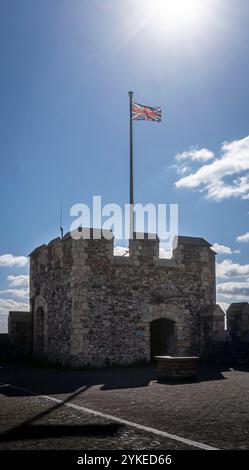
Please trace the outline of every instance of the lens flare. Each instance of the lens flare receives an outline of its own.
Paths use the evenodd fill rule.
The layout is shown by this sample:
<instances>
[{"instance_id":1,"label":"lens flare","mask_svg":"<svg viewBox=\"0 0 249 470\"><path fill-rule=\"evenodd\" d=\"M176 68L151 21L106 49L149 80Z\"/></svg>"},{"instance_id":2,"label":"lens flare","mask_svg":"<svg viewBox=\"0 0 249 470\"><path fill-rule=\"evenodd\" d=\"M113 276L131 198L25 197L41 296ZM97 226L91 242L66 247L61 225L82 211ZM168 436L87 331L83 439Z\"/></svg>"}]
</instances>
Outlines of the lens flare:
<instances>
[{"instance_id":1,"label":"lens flare","mask_svg":"<svg viewBox=\"0 0 249 470\"><path fill-rule=\"evenodd\" d=\"M212 3L212 0L144 0L144 12L148 21L160 29L171 30L189 29L194 28L199 25L201 21L205 20L205 15Z\"/></svg>"}]
</instances>

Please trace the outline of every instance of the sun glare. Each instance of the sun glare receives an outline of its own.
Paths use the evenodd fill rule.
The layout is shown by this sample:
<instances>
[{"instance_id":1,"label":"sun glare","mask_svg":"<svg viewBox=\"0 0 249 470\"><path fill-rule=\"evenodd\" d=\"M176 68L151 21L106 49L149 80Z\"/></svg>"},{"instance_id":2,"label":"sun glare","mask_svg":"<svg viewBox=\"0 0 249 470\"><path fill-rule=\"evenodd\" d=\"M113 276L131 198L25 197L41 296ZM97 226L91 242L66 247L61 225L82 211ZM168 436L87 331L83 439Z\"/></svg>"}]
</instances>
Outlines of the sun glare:
<instances>
[{"instance_id":1,"label":"sun glare","mask_svg":"<svg viewBox=\"0 0 249 470\"><path fill-rule=\"evenodd\" d=\"M212 0L144 0L144 11L148 21L153 23L158 27L168 30L177 31L180 29L189 29L194 28L199 25L204 18L208 8L208 4L210 5Z\"/></svg>"}]
</instances>

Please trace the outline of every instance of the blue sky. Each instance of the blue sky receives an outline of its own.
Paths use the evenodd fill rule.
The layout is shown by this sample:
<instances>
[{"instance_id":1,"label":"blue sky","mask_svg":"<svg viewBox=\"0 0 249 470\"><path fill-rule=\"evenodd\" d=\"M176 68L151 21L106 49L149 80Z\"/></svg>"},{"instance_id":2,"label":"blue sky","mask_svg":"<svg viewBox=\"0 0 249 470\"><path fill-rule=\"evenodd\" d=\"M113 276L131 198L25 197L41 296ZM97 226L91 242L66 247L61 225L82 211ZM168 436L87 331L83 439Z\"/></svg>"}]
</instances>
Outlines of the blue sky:
<instances>
[{"instance_id":1,"label":"blue sky","mask_svg":"<svg viewBox=\"0 0 249 470\"><path fill-rule=\"evenodd\" d=\"M69 215L71 205L80 202L91 204L92 195L101 195L103 203L114 202L122 205L128 201L129 187L128 90L132 89L138 102L163 107L162 123L134 122L135 158L135 201L142 202L178 203L180 231L182 235L201 236L224 247L218 247L218 300L224 304L248 299L249 287L249 227L249 128L249 60L249 4L247 0L192 0L189 15L182 12L181 4L169 22L169 10L164 8L162 0L45 0L0 0L0 51L1 63L0 86L1 99L0 116L0 141L1 173L0 196L1 229L0 250L0 314L5 314L9 308L25 308L27 301L27 279L28 269L26 258L33 248L58 236L60 199L64 206L64 226L67 231L72 221ZM158 2L156 12L150 7Z\"/></svg>"}]
</instances>

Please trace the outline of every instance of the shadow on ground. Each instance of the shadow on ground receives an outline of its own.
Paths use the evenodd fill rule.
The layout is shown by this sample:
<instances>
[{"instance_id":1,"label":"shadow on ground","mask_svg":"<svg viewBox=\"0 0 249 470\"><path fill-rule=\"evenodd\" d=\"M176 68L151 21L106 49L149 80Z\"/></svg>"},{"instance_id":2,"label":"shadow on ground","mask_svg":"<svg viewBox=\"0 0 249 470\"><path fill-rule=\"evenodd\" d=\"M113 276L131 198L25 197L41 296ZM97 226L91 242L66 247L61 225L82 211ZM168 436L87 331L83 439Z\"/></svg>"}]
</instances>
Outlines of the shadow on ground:
<instances>
[{"instance_id":1,"label":"shadow on ground","mask_svg":"<svg viewBox=\"0 0 249 470\"><path fill-rule=\"evenodd\" d=\"M190 436L195 440L204 435L203 442L209 442L214 445L224 446L223 440L226 428L227 443L233 447L247 445L247 437L244 432L245 424L243 420L247 413L245 405L245 395L247 388L249 367L207 364L199 364L198 381L170 382L170 388L164 383L158 383L154 365L127 367L86 371L69 371L40 367L28 364L12 364L0 365L0 395L11 398L5 401L7 409L5 414L7 418L9 410L14 417L0 437L2 443L18 441L20 446L23 439L29 441L46 439L83 436L94 436L98 439L122 434L122 424L104 422L94 423L65 424L65 419L63 406L83 394L83 404L88 402L88 390L93 388L93 409L102 409L103 402L107 410L112 408L112 400L117 400L113 413L128 419L136 417L139 423L140 404L144 421L152 426L164 429L165 425L173 434ZM39 401L26 399L38 395L48 396L57 395L52 406L50 401L45 407L40 407ZM20 417L15 418L18 403L27 408L27 413L20 413ZM236 395L238 389L237 374L225 374L231 370L243 372L239 377L240 394ZM62 424L51 422L53 413L58 410L60 412L56 419L62 419ZM20 423L20 419L33 413L29 407L33 402L34 408L33 416ZM102 393L103 390L126 390L115 393ZM208 388L197 385L208 381L212 382ZM235 416L231 422L231 406L233 407ZM219 429L222 429L223 437L219 440ZM209 392L206 402L206 388ZM48 416L51 424L46 423ZM192 405L191 396L195 397ZM184 388L190 382L191 386ZM213 438L217 433L218 439Z\"/></svg>"},{"instance_id":2,"label":"shadow on ground","mask_svg":"<svg viewBox=\"0 0 249 470\"><path fill-rule=\"evenodd\" d=\"M69 371L48 368L27 364L16 364L13 363L0 365L0 393L7 396L28 396L37 393L41 395L56 395L72 393L96 386L101 390L125 389L134 388L147 387L152 382L157 382L157 376L156 369L154 365L123 367L93 370ZM207 381L221 380L225 380L223 373L230 370L231 366L212 364L200 364L198 368L198 379L195 381L159 382L173 385ZM242 370L249 373L249 368L241 366L234 366L233 370ZM25 390L19 390L8 387L4 384L13 384Z\"/></svg>"},{"instance_id":3,"label":"shadow on ground","mask_svg":"<svg viewBox=\"0 0 249 470\"><path fill-rule=\"evenodd\" d=\"M94 436L99 438L112 437L124 427L120 424L114 424L106 424L68 425L26 425L24 424L17 427L0 435L0 443L4 442L30 440L57 438L73 437Z\"/></svg>"}]
</instances>

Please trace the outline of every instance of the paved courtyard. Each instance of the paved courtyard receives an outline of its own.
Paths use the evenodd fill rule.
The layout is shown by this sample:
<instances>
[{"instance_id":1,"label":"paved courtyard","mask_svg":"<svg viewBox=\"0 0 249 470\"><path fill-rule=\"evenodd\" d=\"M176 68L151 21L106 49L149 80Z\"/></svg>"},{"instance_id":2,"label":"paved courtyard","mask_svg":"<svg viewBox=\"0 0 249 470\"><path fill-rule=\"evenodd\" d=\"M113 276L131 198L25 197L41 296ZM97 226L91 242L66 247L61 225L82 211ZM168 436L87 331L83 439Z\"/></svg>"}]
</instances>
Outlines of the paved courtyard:
<instances>
[{"instance_id":1,"label":"paved courtyard","mask_svg":"<svg viewBox=\"0 0 249 470\"><path fill-rule=\"evenodd\" d=\"M200 365L199 370L199 381L170 384L172 383L157 383L155 369L151 366L145 366L86 371L63 371L24 364L1 364L0 372L0 449L166 449L198 449L206 446L222 449L249 449L249 368L237 367L231 368L212 365Z\"/></svg>"}]
</instances>

